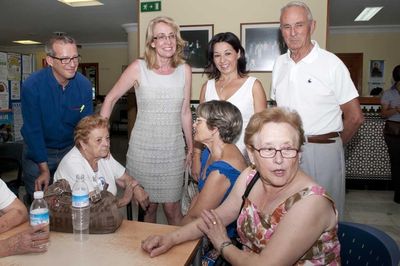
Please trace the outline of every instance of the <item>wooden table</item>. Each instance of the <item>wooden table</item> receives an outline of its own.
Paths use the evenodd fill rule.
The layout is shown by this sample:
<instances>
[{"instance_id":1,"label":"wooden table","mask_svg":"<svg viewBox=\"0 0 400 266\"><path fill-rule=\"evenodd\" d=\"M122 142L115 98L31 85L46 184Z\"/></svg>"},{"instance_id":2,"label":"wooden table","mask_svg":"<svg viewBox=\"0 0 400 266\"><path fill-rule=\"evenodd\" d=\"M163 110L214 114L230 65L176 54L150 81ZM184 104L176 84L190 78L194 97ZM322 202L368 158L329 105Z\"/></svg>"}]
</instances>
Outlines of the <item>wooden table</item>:
<instances>
[{"instance_id":1,"label":"wooden table","mask_svg":"<svg viewBox=\"0 0 400 266\"><path fill-rule=\"evenodd\" d=\"M199 241L192 241L181 244L172 248L166 253L154 258L150 258L148 254L141 249L141 241L151 234L161 234L173 231L176 227L172 226L124 220L120 228L114 234L94 235L89 235L89 240L81 243L74 240L73 234L53 232L50 233L50 244L47 252L42 254L29 254L12 256L4 258L0 258L0 265L11 265L15 266L19 265L40 266L54 265L58 266L69 265L75 266L80 265L93 265L97 266L102 265L109 265L113 266L122 265L151 265L155 266L162 265L188 265L195 253ZM4 239L29 227L28 222L7 232L0 235L0 239Z\"/></svg>"}]
</instances>

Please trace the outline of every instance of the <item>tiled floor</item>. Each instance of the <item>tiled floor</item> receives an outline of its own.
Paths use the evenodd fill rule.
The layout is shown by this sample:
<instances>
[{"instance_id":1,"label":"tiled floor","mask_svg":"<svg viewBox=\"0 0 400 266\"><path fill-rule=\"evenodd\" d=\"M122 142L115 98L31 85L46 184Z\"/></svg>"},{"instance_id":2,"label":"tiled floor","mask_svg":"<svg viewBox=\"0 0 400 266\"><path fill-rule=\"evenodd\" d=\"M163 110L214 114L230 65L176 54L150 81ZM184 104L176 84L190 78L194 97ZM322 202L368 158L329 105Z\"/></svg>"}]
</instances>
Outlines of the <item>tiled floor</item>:
<instances>
[{"instance_id":1,"label":"tiled floor","mask_svg":"<svg viewBox=\"0 0 400 266\"><path fill-rule=\"evenodd\" d=\"M400 204L395 203L393 200L393 191L358 190L349 190L346 196L346 206L344 218L345 221L367 224L378 228L384 231L392 237L398 244L400 247Z\"/></svg>"}]
</instances>

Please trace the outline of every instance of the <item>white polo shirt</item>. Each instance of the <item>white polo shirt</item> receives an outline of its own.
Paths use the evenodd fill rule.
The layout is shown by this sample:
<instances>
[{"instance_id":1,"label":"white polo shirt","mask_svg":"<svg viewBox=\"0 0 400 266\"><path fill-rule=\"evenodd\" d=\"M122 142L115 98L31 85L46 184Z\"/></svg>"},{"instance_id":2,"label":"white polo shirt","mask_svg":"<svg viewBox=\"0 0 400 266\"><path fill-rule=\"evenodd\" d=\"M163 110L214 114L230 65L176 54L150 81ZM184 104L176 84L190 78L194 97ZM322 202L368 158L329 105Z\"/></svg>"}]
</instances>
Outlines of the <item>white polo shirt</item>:
<instances>
[{"instance_id":1,"label":"white polo shirt","mask_svg":"<svg viewBox=\"0 0 400 266\"><path fill-rule=\"evenodd\" d=\"M7 207L15 200L16 196L13 192L9 189L4 181L0 179L0 211L6 208ZM1 212L0 215L1 217Z\"/></svg>"},{"instance_id":2,"label":"white polo shirt","mask_svg":"<svg viewBox=\"0 0 400 266\"><path fill-rule=\"evenodd\" d=\"M302 120L304 130L306 135L318 135L333 132L339 132L343 130L342 113L340 106L359 96L358 93L351 79L348 69L340 59L335 55L323 49L321 49L316 41L312 41L314 46L310 53L296 64L290 57L290 51L278 57L275 63L272 75L272 81L271 98L277 102L277 106L285 107L296 110L299 114Z\"/></svg>"}]
</instances>

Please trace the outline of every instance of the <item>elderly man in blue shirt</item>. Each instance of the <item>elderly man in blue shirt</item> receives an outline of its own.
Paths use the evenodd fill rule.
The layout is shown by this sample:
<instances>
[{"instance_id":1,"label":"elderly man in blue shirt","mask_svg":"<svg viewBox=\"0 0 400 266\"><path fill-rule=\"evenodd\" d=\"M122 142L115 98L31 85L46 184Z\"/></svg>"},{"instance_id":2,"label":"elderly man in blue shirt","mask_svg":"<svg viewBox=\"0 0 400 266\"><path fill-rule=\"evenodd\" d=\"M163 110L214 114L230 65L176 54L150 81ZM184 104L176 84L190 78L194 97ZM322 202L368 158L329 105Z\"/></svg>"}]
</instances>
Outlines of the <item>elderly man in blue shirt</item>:
<instances>
[{"instance_id":1,"label":"elderly man in blue shirt","mask_svg":"<svg viewBox=\"0 0 400 266\"><path fill-rule=\"evenodd\" d=\"M81 118L93 113L92 96L92 86L89 80L77 71L80 59L76 42L72 37L64 35L52 37L45 46L47 67L35 72L23 83L21 101L23 121L21 132L24 139L23 166L23 178L28 195L32 196L33 192L47 188L61 159L73 147L73 130Z\"/></svg>"}]
</instances>

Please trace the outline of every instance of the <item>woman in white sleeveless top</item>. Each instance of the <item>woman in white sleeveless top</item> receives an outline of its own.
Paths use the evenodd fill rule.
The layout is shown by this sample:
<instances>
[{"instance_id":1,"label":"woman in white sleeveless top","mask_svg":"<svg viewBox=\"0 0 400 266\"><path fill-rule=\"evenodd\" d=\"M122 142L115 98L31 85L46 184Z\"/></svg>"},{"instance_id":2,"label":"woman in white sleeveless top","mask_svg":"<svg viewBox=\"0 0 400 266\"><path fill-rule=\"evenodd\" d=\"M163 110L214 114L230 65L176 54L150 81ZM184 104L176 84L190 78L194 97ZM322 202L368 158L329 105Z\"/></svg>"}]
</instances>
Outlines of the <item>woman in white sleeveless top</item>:
<instances>
[{"instance_id":1,"label":"woman in white sleeveless top","mask_svg":"<svg viewBox=\"0 0 400 266\"><path fill-rule=\"evenodd\" d=\"M183 60L183 48L184 44L179 32L179 27L170 17L155 17L149 24L147 29L144 60L135 60L124 72L107 96L103 104L101 115L109 117L113 107L118 99L128 91L131 87L135 87L138 113L130 139L127 155L127 172L136 179L143 186L150 197L150 203L144 218L144 222L156 222L156 216L158 203L162 203L165 214L169 224L176 225L182 218L179 202L181 195L185 162L190 163L192 152L192 118L190 109L191 69ZM189 151L185 155L185 140Z\"/></svg>"},{"instance_id":2,"label":"woman in white sleeveless top","mask_svg":"<svg viewBox=\"0 0 400 266\"><path fill-rule=\"evenodd\" d=\"M266 94L260 81L253 77L247 76L246 65L245 51L236 35L230 32L220 33L215 35L208 44L207 53L207 58L208 62L205 70L209 79L203 86L200 93L200 103L212 100L225 100L235 105L241 112L243 120L243 126L242 131L235 143L242 153L247 159L246 150L243 140L244 138L244 131L250 118L254 113L259 112L266 108L267 104ZM197 179L200 171L200 158L201 146L195 142L192 170L192 175Z\"/></svg>"}]
</instances>

